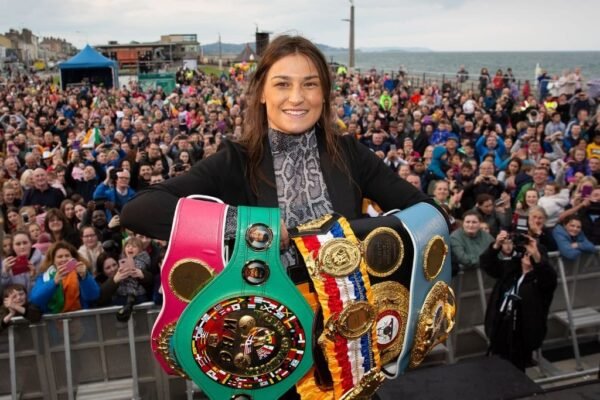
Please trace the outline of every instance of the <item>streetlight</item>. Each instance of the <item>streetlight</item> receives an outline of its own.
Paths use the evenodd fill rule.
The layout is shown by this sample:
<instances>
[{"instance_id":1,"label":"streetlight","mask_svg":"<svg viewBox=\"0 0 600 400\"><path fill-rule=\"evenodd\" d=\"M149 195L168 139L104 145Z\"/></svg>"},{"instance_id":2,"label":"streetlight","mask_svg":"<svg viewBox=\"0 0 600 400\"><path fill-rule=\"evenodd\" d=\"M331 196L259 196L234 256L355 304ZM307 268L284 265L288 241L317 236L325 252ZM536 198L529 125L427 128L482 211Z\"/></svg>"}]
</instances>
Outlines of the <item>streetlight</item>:
<instances>
[{"instance_id":1,"label":"streetlight","mask_svg":"<svg viewBox=\"0 0 600 400\"><path fill-rule=\"evenodd\" d=\"M354 68L355 64L355 60L354 37L354 5L353 0L350 0L351 7L350 10L350 19L342 19L342 21L350 22L349 43L349 57L348 68Z\"/></svg>"}]
</instances>

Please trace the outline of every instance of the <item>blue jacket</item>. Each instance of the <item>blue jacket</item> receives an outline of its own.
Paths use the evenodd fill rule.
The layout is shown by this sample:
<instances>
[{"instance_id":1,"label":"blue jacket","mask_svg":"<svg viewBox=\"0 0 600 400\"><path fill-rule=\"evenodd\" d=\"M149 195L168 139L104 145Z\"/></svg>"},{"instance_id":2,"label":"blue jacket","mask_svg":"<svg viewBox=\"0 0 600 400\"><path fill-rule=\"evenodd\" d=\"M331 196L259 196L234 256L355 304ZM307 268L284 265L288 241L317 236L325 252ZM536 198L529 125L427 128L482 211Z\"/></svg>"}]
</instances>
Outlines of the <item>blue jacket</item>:
<instances>
[{"instance_id":1,"label":"blue jacket","mask_svg":"<svg viewBox=\"0 0 600 400\"><path fill-rule=\"evenodd\" d=\"M115 188L107 185L104 183L100 183L94 192L93 200L104 199L113 203L119 212L125 204L134 197L135 191L129 187L128 187L126 195L119 194Z\"/></svg>"},{"instance_id":2,"label":"blue jacket","mask_svg":"<svg viewBox=\"0 0 600 400\"><path fill-rule=\"evenodd\" d=\"M427 169L436 177L433 179L445 179L446 175L443 170L443 167L448 163L441 158L447 153L447 148L440 146L433 148L433 156L430 164Z\"/></svg>"},{"instance_id":3,"label":"blue jacket","mask_svg":"<svg viewBox=\"0 0 600 400\"><path fill-rule=\"evenodd\" d=\"M552 234L557 244L560 253L563 258L570 260L575 260L583 253L592 253L596 252L595 246L586 238L583 232L580 232L578 236L574 238L571 237L563 226L560 224L553 229ZM571 248L571 243L578 243L578 248Z\"/></svg>"},{"instance_id":4,"label":"blue jacket","mask_svg":"<svg viewBox=\"0 0 600 400\"><path fill-rule=\"evenodd\" d=\"M44 280L45 273L42 273L37 276L36 282L32 289L30 296L30 301L37 306L38 306L43 313L48 313L49 311L48 304L56 290L60 288L53 279ZM98 299L101 290L91 274L87 273L84 279L79 278L80 301L82 309L90 308L91 304Z\"/></svg>"},{"instance_id":5,"label":"blue jacket","mask_svg":"<svg viewBox=\"0 0 600 400\"><path fill-rule=\"evenodd\" d=\"M480 164L487 154L493 151L494 153L494 162L495 166L499 171L505 164L505 159L506 147L502 138L497 137L497 145L494 149L490 149L485 146L485 143L487 136L481 135L476 143L476 150L479 157Z\"/></svg>"},{"instance_id":6,"label":"blue jacket","mask_svg":"<svg viewBox=\"0 0 600 400\"><path fill-rule=\"evenodd\" d=\"M450 136L451 132L444 130L435 130L429 139L429 143L434 146L440 145L444 145Z\"/></svg>"}]
</instances>

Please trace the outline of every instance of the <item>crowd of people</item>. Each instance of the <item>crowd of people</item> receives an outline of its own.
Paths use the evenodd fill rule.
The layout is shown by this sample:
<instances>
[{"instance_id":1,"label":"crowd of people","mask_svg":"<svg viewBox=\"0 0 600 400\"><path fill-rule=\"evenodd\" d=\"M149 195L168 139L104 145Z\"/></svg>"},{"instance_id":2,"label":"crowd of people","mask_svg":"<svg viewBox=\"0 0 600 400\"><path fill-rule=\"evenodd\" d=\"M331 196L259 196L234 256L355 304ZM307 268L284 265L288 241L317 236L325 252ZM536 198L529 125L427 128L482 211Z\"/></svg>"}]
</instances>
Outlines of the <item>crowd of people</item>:
<instances>
[{"instance_id":1,"label":"crowd of people","mask_svg":"<svg viewBox=\"0 0 600 400\"><path fill-rule=\"evenodd\" d=\"M213 155L224 141L237 141L243 133L247 105L245 72L218 76L183 70L177 74L177 89L171 94L158 89L141 90L135 82L118 88L80 87L62 90L49 78L17 74L0 79L1 206L4 222L0 286L3 290L2 328L16 315L30 316L33 321L42 313L55 313L109 305L123 305L116 318L126 322L134 304L148 300L160 302L160 261L167 243L122 229L119 216L124 205L143 189L188 172L197 162ZM395 173L435 200L448 214L452 224L451 251L454 270L482 267L499 281L489 327L503 325L498 315L510 307L500 294L514 289L515 276L546 274L544 279L527 279L531 286L544 281L538 310L546 316L556 282L547 263L547 251L558 250L566 259L576 259L581 253L594 252L600 241L600 116L595 99L588 97L581 72L567 92L544 86L536 93L528 84L517 90L510 70L491 77L485 68L480 73L478 90L463 89L469 73L459 71L456 78L413 88L403 74L333 72L332 105L340 135L351 135L373 152ZM511 277L495 262L489 260L504 260L512 265ZM364 210L376 215L377 203Z\"/></svg>"}]
</instances>

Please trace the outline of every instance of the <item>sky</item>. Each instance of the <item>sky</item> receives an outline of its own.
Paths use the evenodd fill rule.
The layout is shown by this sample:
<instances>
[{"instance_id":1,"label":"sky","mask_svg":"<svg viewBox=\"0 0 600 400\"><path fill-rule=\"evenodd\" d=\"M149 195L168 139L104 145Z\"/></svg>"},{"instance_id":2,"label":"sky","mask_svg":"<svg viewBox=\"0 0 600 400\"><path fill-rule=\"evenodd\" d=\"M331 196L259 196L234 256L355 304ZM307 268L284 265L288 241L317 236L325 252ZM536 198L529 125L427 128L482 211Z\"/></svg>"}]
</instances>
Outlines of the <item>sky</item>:
<instances>
[{"instance_id":1,"label":"sky","mask_svg":"<svg viewBox=\"0 0 600 400\"><path fill-rule=\"evenodd\" d=\"M342 20L350 17L349 0L150 0L0 0L3 17L0 22L0 34L11 28L20 29L24 27L31 29L36 35L62 37L79 47L87 43L94 45L106 44L110 40L126 43L133 41L158 41L161 34L180 33L196 33L201 44L215 43L220 35L224 43L240 43L253 42L256 28L276 34L289 33L302 35L316 42L336 47L348 47L349 23ZM600 14L600 0L418 0L354 0L355 8L355 48L380 47L420 47L438 51L511 51L600 50L600 39L597 33L597 21Z\"/></svg>"}]
</instances>

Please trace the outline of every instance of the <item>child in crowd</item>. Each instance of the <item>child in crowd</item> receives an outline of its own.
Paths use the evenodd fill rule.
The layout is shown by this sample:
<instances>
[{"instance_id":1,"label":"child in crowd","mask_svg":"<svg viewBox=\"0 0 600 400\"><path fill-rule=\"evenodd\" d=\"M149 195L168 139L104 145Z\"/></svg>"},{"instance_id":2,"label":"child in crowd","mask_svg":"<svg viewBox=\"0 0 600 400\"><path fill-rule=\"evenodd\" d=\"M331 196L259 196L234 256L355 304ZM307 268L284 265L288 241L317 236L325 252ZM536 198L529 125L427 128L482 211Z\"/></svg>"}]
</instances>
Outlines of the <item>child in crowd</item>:
<instances>
[{"instance_id":1,"label":"child in crowd","mask_svg":"<svg viewBox=\"0 0 600 400\"><path fill-rule=\"evenodd\" d=\"M40 321L41 317L41 311L33 304L27 302L27 294L24 286L19 284L13 284L6 287L3 292L3 304L0 308L0 332L6 329L11 323L13 318L19 316L23 317L33 323Z\"/></svg>"},{"instance_id":2,"label":"child in crowd","mask_svg":"<svg viewBox=\"0 0 600 400\"><path fill-rule=\"evenodd\" d=\"M560 186L556 183L547 183L544 189L544 194L538 201L538 205L543 208L547 215L547 220L545 224L545 228L553 228L558 223L560 214L564 211L569 202L569 189L560 189Z\"/></svg>"},{"instance_id":3,"label":"child in crowd","mask_svg":"<svg viewBox=\"0 0 600 400\"><path fill-rule=\"evenodd\" d=\"M145 301L147 292L146 287L151 287L152 283L152 276L149 270L151 260L147 252L143 250L143 245L141 240L136 237L129 237L125 243L122 256L119 261L119 268L127 277L120 282L117 290L116 303L125 305L117 313L117 319L122 322L127 321L130 317L132 311L133 305Z\"/></svg>"}]
</instances>

